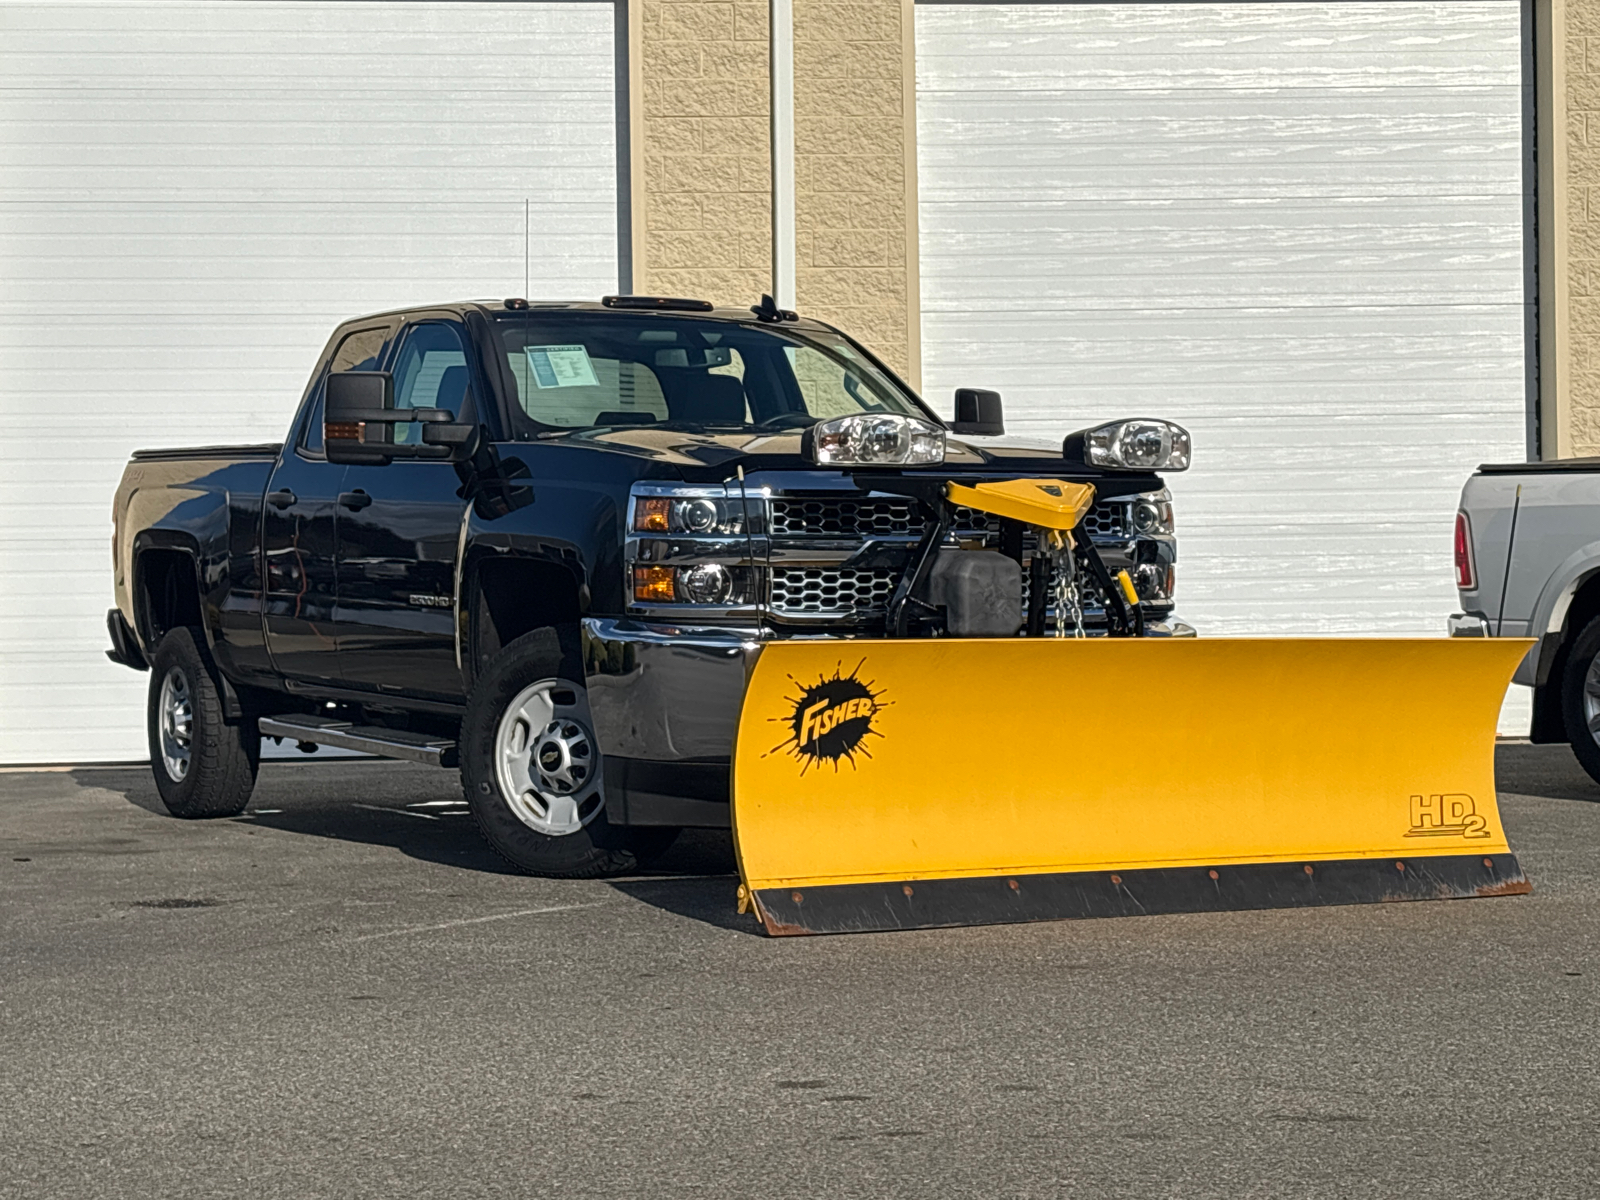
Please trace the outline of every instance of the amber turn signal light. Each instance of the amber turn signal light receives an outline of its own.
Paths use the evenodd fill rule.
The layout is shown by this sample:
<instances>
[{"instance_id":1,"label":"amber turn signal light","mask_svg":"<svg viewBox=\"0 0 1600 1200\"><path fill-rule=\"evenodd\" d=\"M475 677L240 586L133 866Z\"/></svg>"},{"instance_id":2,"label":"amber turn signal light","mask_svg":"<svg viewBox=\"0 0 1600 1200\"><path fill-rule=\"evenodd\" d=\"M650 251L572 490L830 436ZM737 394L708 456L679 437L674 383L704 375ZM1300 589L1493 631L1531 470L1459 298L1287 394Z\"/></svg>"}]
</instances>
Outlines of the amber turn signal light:
<instances>
[{"instance_id":1,"label":"amber turn signal light","mask_svg":"<svg viewBox=\"0 0 1600 1200\"><path fill-rule=\"evenodd\" d=\"M675 571L672 567L652 566L634 566L634 595L636 601L644 603L672 603L676 602L675 589Z\"/></svg>"},{"instance_id":2,"label":"amber turn signal light","mask_svg":"<svg viewBox=\"0 0 1600 1200\"><path fill-rule=\"evenodd\" d=\"M640 532L668 532L670 527L670 499L663 497L639 497L636 501L634 520L634 530Z\"/></svg>"}]
</instances>

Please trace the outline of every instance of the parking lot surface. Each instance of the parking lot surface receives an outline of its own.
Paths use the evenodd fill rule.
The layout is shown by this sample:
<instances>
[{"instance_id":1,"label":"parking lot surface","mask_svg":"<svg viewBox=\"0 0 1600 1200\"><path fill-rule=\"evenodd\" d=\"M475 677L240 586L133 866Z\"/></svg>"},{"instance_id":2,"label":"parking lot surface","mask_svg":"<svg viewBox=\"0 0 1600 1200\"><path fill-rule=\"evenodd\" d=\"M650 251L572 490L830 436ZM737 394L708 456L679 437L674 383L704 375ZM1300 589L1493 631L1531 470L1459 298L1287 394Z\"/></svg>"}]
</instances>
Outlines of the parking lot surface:
<instances>
[{"instance_id":1,"label":"parking lot surface","mask_svg":"<svg viewBox=\"0 0 1600 1200\"><path fill-rule=\"evenodd\" d=\"M1504 822L1536 890L1523 898L1096 921L771 941L736 913L728 838L687 834L655 874L617 881L545 881L508 874L481 844L450 774L391 762L269 763L246 815L207 824L166 818L144 768L0 774L0 1196L1098 1197L1595 1196L1599 1191L1600 792L1563 749L1508 744L1499 750Z\"/></svg>"}]
</instances>

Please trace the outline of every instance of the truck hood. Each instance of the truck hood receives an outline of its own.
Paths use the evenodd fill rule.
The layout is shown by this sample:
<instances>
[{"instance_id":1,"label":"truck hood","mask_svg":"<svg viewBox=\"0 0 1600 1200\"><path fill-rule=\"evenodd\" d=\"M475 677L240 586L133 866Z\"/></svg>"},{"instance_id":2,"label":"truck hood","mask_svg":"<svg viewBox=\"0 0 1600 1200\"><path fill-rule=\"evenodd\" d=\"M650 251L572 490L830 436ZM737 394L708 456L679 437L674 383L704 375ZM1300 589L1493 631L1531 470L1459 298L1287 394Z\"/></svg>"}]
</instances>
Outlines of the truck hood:
<instances>
[{"instance_id":1,"label":"truck hood","mask_svg":"<svg viewBox=\"0 0 1600 1200\"><path fill-rule=\"evenodd\" d=\"M801 454L801 429L764 432L753 430L708 431L702 427L666 423L644 426L581 430L554 438L543 437L540 442L581 446L642 457L680 469L686 479L722 482L738 465L747 469L816 470L816 466ZM1104 476L1101 470L1064 459L1059 445L987 438L982 443L968 442L949 435L943 469L961 472L1029 471L1055 475L1066 473L1078 478Z\"/></svg>"}]
</instances>

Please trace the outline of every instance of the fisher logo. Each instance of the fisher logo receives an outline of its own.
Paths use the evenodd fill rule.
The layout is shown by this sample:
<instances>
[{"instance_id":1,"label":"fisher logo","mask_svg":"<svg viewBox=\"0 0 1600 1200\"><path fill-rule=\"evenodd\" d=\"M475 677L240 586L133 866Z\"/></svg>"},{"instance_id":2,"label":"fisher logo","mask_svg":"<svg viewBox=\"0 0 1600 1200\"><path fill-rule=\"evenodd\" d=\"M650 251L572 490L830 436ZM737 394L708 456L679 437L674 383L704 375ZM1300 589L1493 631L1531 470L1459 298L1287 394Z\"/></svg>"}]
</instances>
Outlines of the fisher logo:
<instances>
[{"instance_id":1,"label":"fisher logo","mask_svg":"<svg viewBox=\"0 0 1600 1200\"><path fill-rule=\"evenodd\" d=\"M1405 837L1433 837L1452 836L1470 838L1485 838L1490 836L1486 818L1476 812L1474 799L1468 794L1410 795L1410 814L1411 826Z\"/></svg>"},{"instance_id":2,"label":"fisher logo","mask_svg":"<svg viewBox=\"0 0 1600 1200\"><path fill-rule=\"evenodd\" d=\"M408 604L414 606L436 608L447 608L452 606L454 600L448 596L439 596L427 594L409 594L408 599Z\"/></svg>"},{"instance_id":3,"label":"fisher logo","mask_svg":"<svg viewBox=\"0 0 1600 1200\"><path fill-rule=\"evenodd\" d=\"M786 698L793 707L790 714L769 719L788 727L788 737L768 753L786 751L800 761L802 776L811 766L831 762L837 771L841 759L848 759L854 767L857 753L871 759L866 740L884 735L872 726L875 718L886 705L881 689L874 690L872 682L859 677L864 660L846 675L839 666L832 677L822 676L812 685L804 685L790 675L800 694Z\"/></svg>"}]
</instances>

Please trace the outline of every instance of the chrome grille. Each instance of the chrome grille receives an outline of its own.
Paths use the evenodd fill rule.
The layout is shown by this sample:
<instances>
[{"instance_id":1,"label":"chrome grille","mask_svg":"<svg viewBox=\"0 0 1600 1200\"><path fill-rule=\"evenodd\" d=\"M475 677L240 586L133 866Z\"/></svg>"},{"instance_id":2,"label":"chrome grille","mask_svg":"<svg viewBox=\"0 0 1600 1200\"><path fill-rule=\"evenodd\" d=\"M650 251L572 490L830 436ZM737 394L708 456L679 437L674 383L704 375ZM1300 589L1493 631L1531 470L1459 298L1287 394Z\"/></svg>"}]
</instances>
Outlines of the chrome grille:
<instances>
[{"instance_id":1,"label":"chrome grille","mask_svg":"<svg viewBox=\"0 0 1600 1200\"><path fill-rule=\"evenodd\" d=\"M775 535L860 536L905 534L920 530L921 521L913 516L913 501L890 498L850 498L834 497L811 499L780 497L771 502L771 528Z\"/></svg>"},{"instance_id":2,"label":"chrome grille","mask_svg":"<svg viewBox=\"0 0 1600 1200\"><path fill-rule=\"evenodd\" d=\"M974 532L999 533L1000 518L965 506L959 506L955 509L952 519L952 529L961 532Z\"/></svg>"},{"instance_id":3,"label":"chrome grille","mask_svg":"<svg viewBox=\"0 0 1600 1200\"><path fill-rule=\"evenodd\" d=\"M856 613L885 611L900 573L890 570L815 568L775 568L771 574L771 610L781 615L808 616L845 615Z\"/></svg>"},{"instance_id":4,"label":"chrome grille","mask_svg":"<svg viewBox=\"0 0 1600 1200\"><path fill-rule=\"evenodd\" d=\"M1128 537L1126 518L1127 506L1123 502L1109 504L1095 504L1083 521L1093 541L1126 541Z\"/></svg>"},{"instance_id":5,"label":"chrome grille","mask_svg":"<svg viewBox=\"0 0 1600 1200\"><path fill-rule=\"evenodd\" d=\"M915 536L922 534L924 523L919 507L911 501L893 498L826 497L810 498L776 497L771 502L771 532L778 536L856 537ZM1084 520L1094 541L1121 542L1128 540L1125 502L1110 502L1096 505ZM955 510L952 529L958 532L999 533L1000 518L961 505Z\"/></svg>"}]
</instances>

